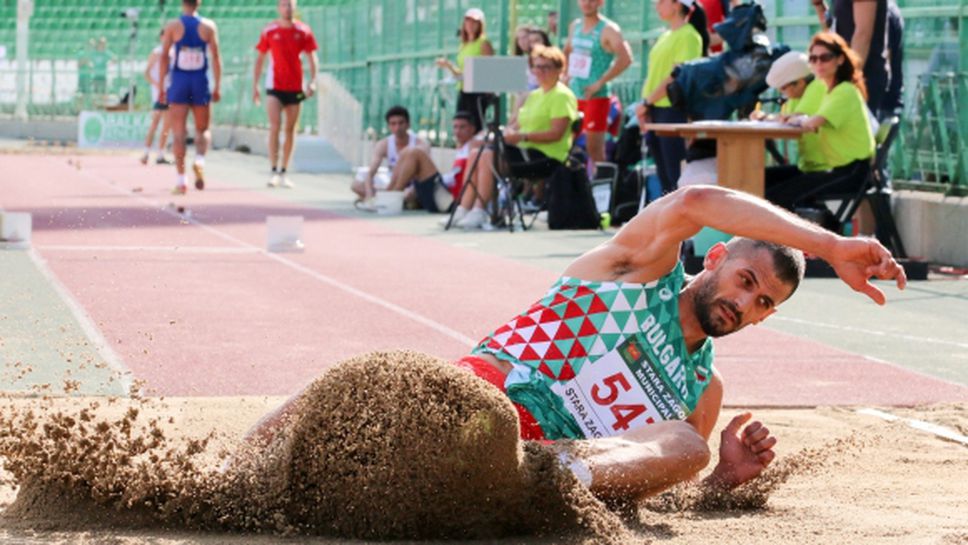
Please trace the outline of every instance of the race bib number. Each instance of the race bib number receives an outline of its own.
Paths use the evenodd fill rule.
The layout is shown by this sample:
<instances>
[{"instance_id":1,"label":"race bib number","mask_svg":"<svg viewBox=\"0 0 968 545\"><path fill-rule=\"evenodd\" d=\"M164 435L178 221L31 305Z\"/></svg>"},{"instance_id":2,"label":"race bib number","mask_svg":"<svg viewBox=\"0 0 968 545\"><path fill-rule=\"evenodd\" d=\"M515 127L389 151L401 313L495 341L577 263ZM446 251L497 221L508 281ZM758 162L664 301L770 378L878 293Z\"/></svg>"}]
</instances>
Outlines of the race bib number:
<instances>
[{"instance_id":1,"label":"race bib number","mask_svg":"<svg viewBox=\"0 0 968 545\"><path fill-rule=\"evenodd\" d=\"M589 77L591 68L591 56L582 51L572 51L569 57L568 74L571 78L587 79Z\"/></svg>"},{"instance_id":2,"label":"race bib number","mask_svg":"<svg viewBox=\"0 0 968 545\"><path fill-rule=\"evenodd\" d=\"M195 71L203 69L205 65L205 51L201 48L181 48L178 53L176 65L180 70L189 71Z\"/></svg>"},{"instance_id":3,"label":"race bib number","mask_svg":"<svg viewBox=\"0 0 968 545\"><path fill-rule=\"evenodd\" d=\"M659 421L674 420L683 420L688 416L685 404L681 401L658 361L646 352L650 349L636 336L629 339L594 362L584 365L573 380L551 384L551 390L560 397L566 409L574 418L587 438L598 438L618 435Z\"/></svg>"}]
</instances>

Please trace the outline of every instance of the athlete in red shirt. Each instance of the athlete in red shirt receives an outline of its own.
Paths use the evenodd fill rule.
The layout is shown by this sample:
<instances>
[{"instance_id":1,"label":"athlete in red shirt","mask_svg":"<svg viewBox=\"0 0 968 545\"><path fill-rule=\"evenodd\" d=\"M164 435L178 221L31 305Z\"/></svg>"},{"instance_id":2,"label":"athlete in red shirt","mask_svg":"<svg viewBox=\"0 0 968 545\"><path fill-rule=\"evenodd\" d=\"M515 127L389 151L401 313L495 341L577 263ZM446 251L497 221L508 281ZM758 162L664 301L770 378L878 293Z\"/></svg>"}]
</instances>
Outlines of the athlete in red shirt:
<instances>
[{"instance_id":1,"label":"athlete in red shirt","mask_svg":"<svg viewBox=\"0 0 968 545\"><path fill-rule=\"evenodd\" d=\"M253 89L253 100L257 104L261 101L259 83L266 55L271 52L270 70L266 74L266 108L270 122L269 151L272 173L268 187L293 187L286 173L294 146L295 130L300 114L301 102L315 93L317 66L317 44L309 26L293 18L297 0L278 0L279 19L269 23L263 30L256 48L259 53L255 65ZM285 138L281 168L278 162L279 139L282 111L285 112ZM308 83L304 86L301 56L304 52L308 56L310 68Z\"/></svg>"}]
</instances>

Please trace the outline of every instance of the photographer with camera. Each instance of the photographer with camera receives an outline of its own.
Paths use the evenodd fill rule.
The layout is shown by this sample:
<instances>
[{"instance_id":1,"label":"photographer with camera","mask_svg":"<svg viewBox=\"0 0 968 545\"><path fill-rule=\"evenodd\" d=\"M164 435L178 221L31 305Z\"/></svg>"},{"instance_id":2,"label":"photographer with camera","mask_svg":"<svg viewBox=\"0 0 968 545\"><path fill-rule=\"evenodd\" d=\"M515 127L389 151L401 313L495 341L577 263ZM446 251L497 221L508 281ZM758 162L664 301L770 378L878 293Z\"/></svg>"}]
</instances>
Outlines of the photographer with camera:
<instances>
[{"instance_id":1,"label":"photographer with camera","mask_svg":"<svg viewBox=\"0 0 968 545\"><path fill-rule=\"evenodd\" d=\"M578 118L578 105L576 96L560 79L567 59L559 48L536 45L532 50L530 61L531 69L538 79L539 87L530 93L518 114L517 121L509 125L502 136L505 143L503 159L506 163L508 172L514 177L532 179L546 179L565 162L572 144L573 135L570 129L572 122ZM489 219L484 205L491 200L495 187L493 171L488 167L476 168L470 181L476 191L464 191L459 208L455 211L453 219L457 226L466 229L481 228ZM495 149L484 149L479 160L480 165L492 165Z\"/></svg>"}]
</instances>

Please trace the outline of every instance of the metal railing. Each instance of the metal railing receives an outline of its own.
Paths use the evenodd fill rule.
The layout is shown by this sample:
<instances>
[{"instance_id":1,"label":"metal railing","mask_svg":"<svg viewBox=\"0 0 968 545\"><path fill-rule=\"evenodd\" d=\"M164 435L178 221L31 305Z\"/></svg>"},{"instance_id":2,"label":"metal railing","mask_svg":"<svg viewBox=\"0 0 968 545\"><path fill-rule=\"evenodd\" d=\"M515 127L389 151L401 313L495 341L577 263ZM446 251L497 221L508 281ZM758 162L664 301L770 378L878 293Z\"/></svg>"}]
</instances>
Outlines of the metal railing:
<instances>
[{"instance_id":1,"label":"metal railing","mask_svg":"<svg viewBox=\"0 0 968 545\"><path fill-rule=\"evenodd\" d=\"M487 16L488 34L497 51L510 52L515 26L527 23L544 28L549 10L560 13L556 42L560 44L570 21L579 15L575 0L327 0L326 5L301 8L301 15L317 35L321 71L328 72L356 97L363 110L363 132L375 136L385 133L383 114L390 105L403 104L410 109L414 128L435 143L446 143L456 99L456 87L433 62L437 56L454 56L458 45L456 32L465 8L482 6ZM964 192L968 185L964 134L968 134L968 24L968 0L900 0L905 22L905 114L891 161L895 179L909 180L907 185L926 189ZM149 108L149 92L142 76L146 59L127 56L113 59L98 90L79 71L77 59L32 60L28 67L28 114L33 117L74 116L79 110L113 103L134 86L133 108ZM265 111L251 101L254 46L265 19L233 18L220 26L223 60L222 102L212 110L216 123L249 127L266 127ZM648 49L663 29L651 3L640 0L611 0L605 3L605 13L621 25L632 47L635 63L615 82L614 89L625 104L636 100L646 72ZM798 0L762 0L773 41L803 50L820 25L809 3ZM0 59L0 115L11 115L16 104L15 61ZM304 105L300 130L318 131L317 109L313 98ZM143 32L137 40L153 40L151 33ZM130 50L145 51L140 43Z\"/></svg>"}]
</instances>

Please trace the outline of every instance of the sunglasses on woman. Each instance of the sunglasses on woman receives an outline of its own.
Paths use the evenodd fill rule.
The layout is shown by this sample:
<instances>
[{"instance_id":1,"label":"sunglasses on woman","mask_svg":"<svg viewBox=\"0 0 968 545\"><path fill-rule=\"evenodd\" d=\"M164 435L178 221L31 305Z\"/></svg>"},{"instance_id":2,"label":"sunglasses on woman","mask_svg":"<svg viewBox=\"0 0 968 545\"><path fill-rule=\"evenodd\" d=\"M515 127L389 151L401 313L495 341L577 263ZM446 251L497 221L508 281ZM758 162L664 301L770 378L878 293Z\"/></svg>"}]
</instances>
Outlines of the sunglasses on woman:
<instances>
[{"instance_id":1,"label":"sunglasses on woman","mask_svg":"<svg viewBox=\"0 0 968 545\"><path fill-rule=\"evenodd\" d=\"M814 64L820 62L824 63L829 62L838 56L838 54L829 52L816 55L809 55L808 59L809 63Z\"/></svg>"}]
</instances>

